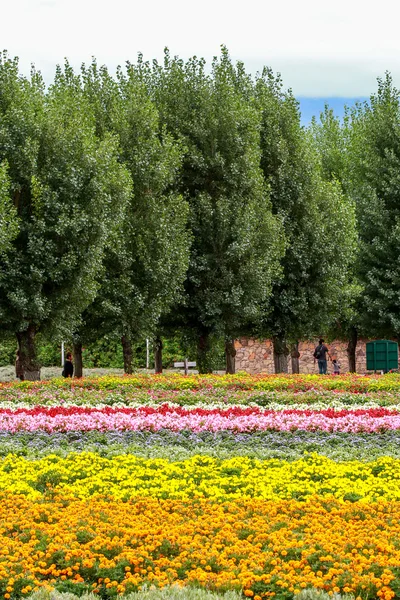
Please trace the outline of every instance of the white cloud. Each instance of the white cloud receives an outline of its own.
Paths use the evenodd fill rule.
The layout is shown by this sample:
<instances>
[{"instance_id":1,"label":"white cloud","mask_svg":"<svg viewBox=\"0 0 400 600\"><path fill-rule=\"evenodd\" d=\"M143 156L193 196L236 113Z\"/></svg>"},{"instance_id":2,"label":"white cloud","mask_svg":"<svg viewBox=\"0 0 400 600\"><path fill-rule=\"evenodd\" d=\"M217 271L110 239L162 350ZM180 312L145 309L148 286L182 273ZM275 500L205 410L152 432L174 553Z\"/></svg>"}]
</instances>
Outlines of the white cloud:
<instances>
[{"instance_id":1,"label":"white cloud","mask_svg":"<svg viewBox=\"0 0 400 600\"><path fill-rule=\"evenodd\" d=\"M187 0L111 0L3 0L0 15L0 45L21 58L21 67L26 73L32 61L50 78L56 63L67 57L77 67L82 61L89 62L92 55L112 67L129 59L134 61L139 50L148 58L161 58L164 46L169 46L172 53L186 57L195 54L209 59L219 52L219 44L226 44L234 58L242 58L250 70L258 70L264 63L282 72L285 84L301 95L368 95L375 87L375 77L391 69L396 80L400 83L400 38L398 31L400 7L395 0L384 0L373 4L368 0L338 0L329 4L323 0L272 0L239 2L235 0L204 0L198 3Z\"/></svg>"}]
</instances>

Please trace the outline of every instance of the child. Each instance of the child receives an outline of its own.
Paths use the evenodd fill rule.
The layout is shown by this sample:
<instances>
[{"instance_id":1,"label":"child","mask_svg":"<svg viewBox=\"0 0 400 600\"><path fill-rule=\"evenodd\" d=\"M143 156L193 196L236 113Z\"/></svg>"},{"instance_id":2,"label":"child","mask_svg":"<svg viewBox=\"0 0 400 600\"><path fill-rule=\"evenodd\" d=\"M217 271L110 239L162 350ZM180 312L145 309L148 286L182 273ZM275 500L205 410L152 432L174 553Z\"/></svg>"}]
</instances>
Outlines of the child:
<instances>
[{"instance_id":1,"label":"child","mask_svg":"<svg viewBox=\"0 0 400 600\"><path fill-rule=\"evenodd\" d=\"M333 364L333 374L335 375L339 375L340 373L340 365L335 358L332 362Z\"/></svg>"}]
</instances>

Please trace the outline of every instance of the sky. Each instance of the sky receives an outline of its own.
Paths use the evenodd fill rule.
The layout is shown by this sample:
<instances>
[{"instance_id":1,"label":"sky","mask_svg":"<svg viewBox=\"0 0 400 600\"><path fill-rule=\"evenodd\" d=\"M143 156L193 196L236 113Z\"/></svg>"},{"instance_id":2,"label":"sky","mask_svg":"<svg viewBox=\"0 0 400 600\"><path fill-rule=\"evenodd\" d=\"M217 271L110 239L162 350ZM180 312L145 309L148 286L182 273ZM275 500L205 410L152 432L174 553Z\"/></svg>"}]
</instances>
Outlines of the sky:
<instances>
[{"instance_id":1,"label":"sky","mask_svg":"<svg viewBox=\"0 0 400 600\"><path fill-rule=\"evenodd\" d=\"M128 60L134 61L140 51L146 59L161 58L166 45L171 53L186 58L193 55L202 56L209 60L218 53L222 44L227 46L232 58L242 60L250 72L255 73L265 65L282 74L285 86L291 88L300 101L304 122L323 108L325 102L336 106L339 113L343 113L343 105L368 97L376 88L376 78L389 70L400 88L400 40L399 29L400 5L397 0L335 0L329 3L325 0L204 0L196 2L183 0L0 0L0 49L5 49L13 56L19 56L22 73L28 73L32 62L41 70L46 80L50 81L56 64L67 58L76 67L96 56L98 62L107 64L111 70Z\"/></svg>"}]
</instances>

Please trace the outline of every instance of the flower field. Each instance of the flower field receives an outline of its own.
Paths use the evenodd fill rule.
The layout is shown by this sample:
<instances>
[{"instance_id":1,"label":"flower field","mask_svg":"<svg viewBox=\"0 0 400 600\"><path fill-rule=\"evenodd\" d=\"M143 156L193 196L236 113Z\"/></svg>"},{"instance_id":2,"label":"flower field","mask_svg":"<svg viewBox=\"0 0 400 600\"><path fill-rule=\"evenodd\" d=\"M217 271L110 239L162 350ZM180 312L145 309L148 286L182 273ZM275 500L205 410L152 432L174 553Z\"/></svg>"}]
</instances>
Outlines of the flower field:
<instances>
[{"instance_id":1,"label":"flower field","mask_svg":"<svg viewBox=\"0 0 400 600\"><path fill-rule=\"evenodd\" d=\"M400 376L240 376L136 376L0 385L0 594L7 599L26 597L39 590L54 590L82 595L88 591L105 600L153 586L160 589L174 584L221 593L229 591L257 600L261 598L290 599L309 587L332 594L348 594L363 600L400 598Z\"/></svg>"}]
</instances>

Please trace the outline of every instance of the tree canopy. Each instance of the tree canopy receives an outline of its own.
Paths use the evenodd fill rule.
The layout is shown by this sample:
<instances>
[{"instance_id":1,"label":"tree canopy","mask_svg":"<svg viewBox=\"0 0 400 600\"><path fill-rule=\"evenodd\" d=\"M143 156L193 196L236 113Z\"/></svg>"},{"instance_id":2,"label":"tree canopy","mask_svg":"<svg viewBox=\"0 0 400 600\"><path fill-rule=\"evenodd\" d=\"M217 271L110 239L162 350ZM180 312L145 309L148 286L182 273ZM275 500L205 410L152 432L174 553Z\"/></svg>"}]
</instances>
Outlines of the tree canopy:
<instances>
[{"instance_id":1,"label":"tree canopy","mask_svg":"<svg viewBox=\"0 0 400 600\"><path fill-rule=\"evenodd\" d=\"M111 134L100 141L96 136L90 108L78 88L73 74L67 66L64 73L58 69L54 83L46 93L40 75L34 72L29 80L18 75L18 62L3 55L0 64L1 97L0 110L0 161L9 165L9 193L18 216L18 233L0 260L0 316L3 328L15 333L18 338L20 354L26 377L37 378L39 370L34 351L34 338L37 331L46 328L63 328L74 321L96 295L96 279L101 267L104 247L112 224L117 220L126 203L131 185L129 175L117 159L117 142Z\"/></svg>"},{"instance_id":2,"label":"tree canopy","mask_svg":"<svg viewBox=\"0 0 400 600\"><path fill-rule=\"evenodd\" d=\"M180 171L182 150L180 145L160 125L157 109L151 101L147 90L136 69L131 66L126 71L118 70L117 79L113 80L105 68L99 69L94 61L89 67L83 67L84 92L96 115L97 130L102 137L111 133L117 136L119 143L119 160L129 172L133 183L133 189L127 204L123 222L105 255L102 283L95 301L83 318L89 321L94 316L103 331L113 332L122 339L125 356L125 368L130 373L132 358L131 342L133 337L152 336L160 318L180 296L187 269L190 237L187 227L188 209L187 202L176 189L175 183Z\"/></svg>"},{"instance_id":3,"label":"tree canopy","mask_svg":"<svg viewBox=\"0 0 400 600\"><path fill-rule=\"evenodd\" d=\"M284 246L281 223L273 214L268 189L263 179L260 167L260 115L256 108L245 99L237 84L239 74L224 48L220 58L213 61L211 74L206 74L204 61L194 58L185 62L166 53L164 64L139 65L159 111L162 125L185 146L179 190L189 203L189 225L192 237L189 265L185 286L185 298L177 310L181 316L181 324L195 332L198 339L198 361L200 370L207 371L211 369L207 356L210 335L215 334L229 341L248 321L257 319L263 303L268 300L273 282L280 276L279 260Z\"/></svg>"},{"instance_id":4,"label":"tree canopy","mask_svg":"<svg viewBox=\"0 0 400 600\"><path fill-rule=\"evenodd\" d=\"M340 303L341 293L354 252L356 233L354 206L337 181L325 181L322 175L323 165L312 137L301 125L298 103L290 92L283 92L280 77L275 78L269 69L265 69L256 82L256 99L262 115L261 144L262 159L261 164L265 178L270 187L273 210L283 223L286 239L286 252L281 262L283 277L275 283L270 301L267 305L261 328L262 333L274 339L275 370L286 370L290 342L314 336L327 327Z\"/></svg>"},{"instance_id":5,"label":"tree canopy","mask_svg":"<svg viewBox=\"0 0 400 600\"><path fill-rule=\"evenodd\" d=\"M361 309L363 327L367 334L381 337L398 337L400 330L400 267L398 258L400 253L400 188L399 184L400 154L400 93L393 85L391 77L387 74L384 79L379 79L377 93L371 96L370 102L361 104L352 111L349 135L349 152L351 164L349 183L351 193L356 203L360 244L360 250L357 270L363 289Z\"/></svg>"}]
</instances>

